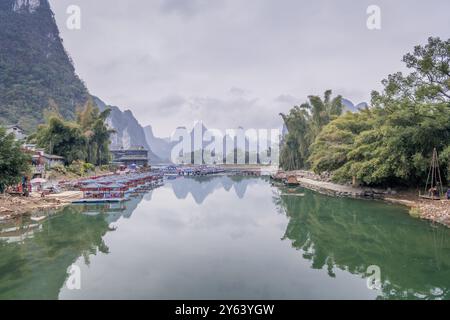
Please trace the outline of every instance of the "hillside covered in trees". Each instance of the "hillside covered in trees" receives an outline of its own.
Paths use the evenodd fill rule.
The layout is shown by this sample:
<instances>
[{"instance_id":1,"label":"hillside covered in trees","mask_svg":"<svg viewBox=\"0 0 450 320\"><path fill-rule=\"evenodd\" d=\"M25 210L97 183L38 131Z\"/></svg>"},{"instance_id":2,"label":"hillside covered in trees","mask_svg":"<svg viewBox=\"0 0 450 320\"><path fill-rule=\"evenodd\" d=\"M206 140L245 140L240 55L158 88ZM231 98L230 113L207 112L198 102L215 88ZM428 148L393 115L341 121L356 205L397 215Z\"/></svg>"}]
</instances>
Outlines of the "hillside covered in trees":
<instances>
[{"instance_id":1,"label":"hillside covered in trees","mask_svg":"<svg viewBox=\"0 0 450 320\"><path fill-rule=\"evenodd\" d=\"M427 44L415 47L413 52L405 55L403 61L411 72L405 75L400 72L392 74L382 81L384 88L382 92L372 92L372 105L356 113L342 112L340 96L331 100L331 91L326 91L324 99L314 96L309 97L309 102L295 107L286 115L281 114L289 131L282 148L280 163L285 170L311 169L318 173L331 172L335 181L344 182L350 181L355 178L364 185L401 185L418 186L426 182L433 149L436 148L440 156L440 162L444 183L450 176L450 40L444 41L438 38L429 38Z\"/></svg>"},{"instance_id":2,"label":"hillside covered in trees","mask_svg":"<svg viewBox=\"0 0 450 320\"><path fill-rule=\"evenodd\" d=\"M43 111L52 103L58 105L60 114L67 119L74 119L76 107L85 103L88 96L88 91L83 83L76 74L71 60L63 46L54 17L47 0L28 2L13 0L0 0L0 124L19 124L29 132L36 128L37 124L42 123L44 119Z\"/></svg>"}]
</instances>

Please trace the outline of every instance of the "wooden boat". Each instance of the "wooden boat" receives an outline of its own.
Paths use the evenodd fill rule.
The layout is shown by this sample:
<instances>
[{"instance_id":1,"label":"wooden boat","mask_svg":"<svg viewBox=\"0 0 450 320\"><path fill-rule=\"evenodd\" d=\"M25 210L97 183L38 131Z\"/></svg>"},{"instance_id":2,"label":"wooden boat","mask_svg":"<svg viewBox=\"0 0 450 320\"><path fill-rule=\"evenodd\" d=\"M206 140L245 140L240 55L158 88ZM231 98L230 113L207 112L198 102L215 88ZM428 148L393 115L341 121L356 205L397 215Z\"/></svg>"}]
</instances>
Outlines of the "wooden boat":
<instances>
[{"instance_id":1,"label":"wooden boat","mask_svg":"<svg viewBox=\"0 0 450 320\"><path fill-rule=\"evenodd\" d=\"M299 184L299 183L296 176L292 175L288 177L285 183L286 183L287 186L298 186Z\"/></svg>"}]
</instances>

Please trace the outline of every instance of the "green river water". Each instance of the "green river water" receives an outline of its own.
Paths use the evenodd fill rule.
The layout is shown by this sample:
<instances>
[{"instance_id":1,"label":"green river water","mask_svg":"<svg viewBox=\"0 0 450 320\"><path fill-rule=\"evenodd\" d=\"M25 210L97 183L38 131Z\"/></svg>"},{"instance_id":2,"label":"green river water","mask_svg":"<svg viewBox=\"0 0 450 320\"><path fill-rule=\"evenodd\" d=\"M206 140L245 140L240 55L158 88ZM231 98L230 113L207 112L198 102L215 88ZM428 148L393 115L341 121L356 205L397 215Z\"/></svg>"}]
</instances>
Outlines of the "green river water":
<instances>
[{"instance_id":1,"label":"green river water","mask_svg":"<svg viewBox=\"0 0 450 320\"><path fill-rule=\"evenodd\" d=\"M412 218L405 208L374 201L332 198L302 189L295 190L272 186L268 179L219 176L167 180L164 186L116 206L68 206L40 223L27 220L0 224L0 299L450 299L450 229ZM378 266L382 286L377 289L367 285L370 266ZM68 269L71 265L79 269L80 290L67 285Z\"/></svg>"}]
</instances>

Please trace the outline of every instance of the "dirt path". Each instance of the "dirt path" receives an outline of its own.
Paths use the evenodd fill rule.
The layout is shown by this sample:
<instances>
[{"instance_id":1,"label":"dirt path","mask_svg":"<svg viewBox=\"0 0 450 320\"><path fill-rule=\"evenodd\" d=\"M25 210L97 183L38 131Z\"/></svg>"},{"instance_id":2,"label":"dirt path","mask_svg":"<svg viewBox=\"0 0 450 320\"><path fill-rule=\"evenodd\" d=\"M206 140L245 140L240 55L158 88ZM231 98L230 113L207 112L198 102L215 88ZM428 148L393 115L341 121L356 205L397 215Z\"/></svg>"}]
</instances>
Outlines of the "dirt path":
<instances>
[{"instance_id":1,"label":"dirt path","mask_svg":"<svg viewBox=\"0 0 450 320\"><path fill-rule=\"evenodd\" d=\"M303 178L297 177L297 181L303 186L309 189L322 193L335 196L352 197L363 197L365 193L364 189L351 187L351 186L342 185L329 182L319 181L307 178Z\"/></svg>"}]
</instances>

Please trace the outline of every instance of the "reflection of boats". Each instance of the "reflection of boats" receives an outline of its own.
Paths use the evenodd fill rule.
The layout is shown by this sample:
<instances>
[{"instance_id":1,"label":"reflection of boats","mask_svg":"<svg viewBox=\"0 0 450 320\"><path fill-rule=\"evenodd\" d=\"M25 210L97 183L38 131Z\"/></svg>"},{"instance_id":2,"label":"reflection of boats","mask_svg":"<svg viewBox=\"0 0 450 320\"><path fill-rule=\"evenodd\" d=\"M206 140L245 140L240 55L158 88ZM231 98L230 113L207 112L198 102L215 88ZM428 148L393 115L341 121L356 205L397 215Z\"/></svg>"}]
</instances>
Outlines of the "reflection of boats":
<instances>
[{"instance_id":1,"label":"reflection of boats","mask_svg":"<svg viewBox=\"0 0 450 320\"><path fill-rule=\"evenodd\" d=\"M45 220L47 217L48 216L33 216L30 218L32 221L39 222Z\"/></svg>"},{"instance_id":2,"label":"reflection of boats","mask_svg":"<svg viewBox=\"0 0 450 320\"><path fill-rule=\"evenodd\" d=\"M101 214L108 214L121 213L127 209L127 208L124 202L117 202L115 203L93 204L78 204L78 206L81 206L82 212L82 214L90 216L95 216Z\"/></svg>"},{"instance_id":3,"label":"reflection of boats","mask_svg":"<svg viewBox=\"0 0 450 320\"><path fill-rule=\"evenodd\" d=\"M165 177L169 180L174 180L178 178L178 175L168 175Z\"/></svg>"},{"instance_id":4,"label":"reflection of boats","mask_svg":"<svg viewBox=\"0 0 450 320\"><path fill-rule=\"evenodd\" d=\"M17 243L22 242L26 239L33 237L35 232L42 229L42 224L29 224L27 225L18 227L14 226L7 228L0 229L0 241L4 240L8 243Z\"/></svg>"},{"instance_id":5,"label":"reflection of boats","mask_svg":"<svg viewBox=\"0 0 450 320\"><path fill-rule=\"evenodd\" d=\"M114 211L122 211L126 209L124 202L115 202L111 203L91 203L93 204L86 203L82 203L74 204L78 207L80 207L83 212L84 213L92 211L93 212L101 212L99 213Z\"/></svg>"},{"instance_id":6,"label":"reflection of boats","mask_svg":"<svg viewBox=\"0 0 450 320\"><path fill-rule=\"evenodd\" d=\"M95 216L101 214L101 212L99 211L83 211L82 214L90 216Z\"/></svg>"},{"instance_id":7,"label":"reflection of boats","mask_svg":"<svg viewBox=\"0 0 450 320\"><path fill-rule=\"evenodd\" d=\"M121 202L125 201L125 198L101 198L97 199L93 198L84 198L82 199L76 200L72 202L73 204L84 203L95 203L93 204L100 203L108 203Z\"/></svg>"},{"instance_id":8,"label":"reflection of boats","mask_svg":"<svg viewBox=\"0 0 450 320\"><path fill-rule=\"evenodd\" d=\"M305 195L305 193L282 193L281 196L291 196L304 197Z\"/></svg>"}]
</instances>

